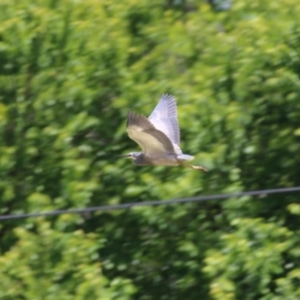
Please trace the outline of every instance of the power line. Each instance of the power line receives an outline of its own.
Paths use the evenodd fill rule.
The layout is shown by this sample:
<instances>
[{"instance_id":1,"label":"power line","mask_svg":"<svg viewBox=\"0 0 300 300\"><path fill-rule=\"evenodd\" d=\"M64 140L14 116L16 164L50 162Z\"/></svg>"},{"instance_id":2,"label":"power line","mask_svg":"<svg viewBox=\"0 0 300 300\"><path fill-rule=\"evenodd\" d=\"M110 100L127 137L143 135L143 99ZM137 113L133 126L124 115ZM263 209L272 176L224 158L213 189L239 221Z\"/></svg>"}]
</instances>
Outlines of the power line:
<instances>
[{"instance_id":1,"label":"power line","mask_svg":"<svg viewBox=\"0 0 300 300\"><path fill-rule=\"evenodd\" d=\"M228 194L222 194L202 196L186 198L168 200L164 201L160 200L154 201L136 202L128 203L113 205L106 205L102 206L90 207L78 209L66 209L49 211L43 212L16 214L4 215L0 215L0 220L4 220L26 218L32 217L47 216L51 216L65 214L74 214L90 212L99 211L106 211L123 209L140 206L148 206L169 205L182 203L195 202L201 202L205 201L226 199L235 197L248 196L253 196L258 195L263 197L269 194L286 193L291 192L300 191L300 187L291 187L289 188L283 188L262 190L239 192Z\"/></svg>"}]
</instances>

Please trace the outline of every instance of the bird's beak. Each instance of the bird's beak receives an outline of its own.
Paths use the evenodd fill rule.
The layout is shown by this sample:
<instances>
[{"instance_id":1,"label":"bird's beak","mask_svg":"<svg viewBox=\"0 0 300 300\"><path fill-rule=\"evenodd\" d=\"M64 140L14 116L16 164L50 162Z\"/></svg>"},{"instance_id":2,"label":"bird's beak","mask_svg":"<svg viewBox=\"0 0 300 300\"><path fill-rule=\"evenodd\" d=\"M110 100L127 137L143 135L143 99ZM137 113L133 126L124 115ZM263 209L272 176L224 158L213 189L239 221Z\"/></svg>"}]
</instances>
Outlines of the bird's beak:
<instances>
[{"instance_id":1,"label":"bird's beak","mask_svg":"<svg viewBox=\"0 0 300 300\"><path fill-rule=\"evenodd\" d=\"M119 155L115 157L117 158L125 158L130 156L127 154L123 155Z\"/></svg>"}]
</instances>

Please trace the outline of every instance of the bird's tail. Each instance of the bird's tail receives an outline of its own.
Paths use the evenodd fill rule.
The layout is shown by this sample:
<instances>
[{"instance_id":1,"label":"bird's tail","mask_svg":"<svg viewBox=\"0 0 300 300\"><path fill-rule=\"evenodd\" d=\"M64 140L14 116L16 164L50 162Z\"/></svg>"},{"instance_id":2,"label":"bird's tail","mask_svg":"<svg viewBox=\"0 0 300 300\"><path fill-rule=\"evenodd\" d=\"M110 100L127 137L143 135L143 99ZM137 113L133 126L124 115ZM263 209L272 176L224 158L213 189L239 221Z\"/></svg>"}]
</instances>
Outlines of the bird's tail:
<instances>
[{"instance_id":1,"label":"bird's tail","mask_svg":"<svg viewBox=\"0 0 300 300\"><path fill-rule=\"evenodd\" d=\"M179 154L178 156L177 154L177 159L180 160L185 161L189 161L194 159L194 156L189 155L185 154Z\"/></svg>"}]
</instances>

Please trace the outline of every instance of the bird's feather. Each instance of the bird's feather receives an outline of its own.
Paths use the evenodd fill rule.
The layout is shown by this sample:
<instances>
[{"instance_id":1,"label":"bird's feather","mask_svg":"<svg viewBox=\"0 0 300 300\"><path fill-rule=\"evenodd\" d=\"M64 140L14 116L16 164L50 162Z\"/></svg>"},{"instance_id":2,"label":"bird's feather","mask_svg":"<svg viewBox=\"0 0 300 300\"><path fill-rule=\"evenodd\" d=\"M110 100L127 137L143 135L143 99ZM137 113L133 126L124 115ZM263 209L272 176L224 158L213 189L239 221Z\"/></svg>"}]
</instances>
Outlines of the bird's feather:
<instances>
[{"instance_id":1,"label":"bird's feather","mask_svg":"<svg viewBox=\"0 0 300 300\"><path fill-rule=\"evenodd\" d=\"M133 112L129 112L127 122L127 130L129 137L133 140L142 148L143 152L147 155L151 154L166 153L175 153L174 147L172 143L168 137L161 131L156 129L153 125L147 118L143 116Z\"/></svg>"},{"instance_id":2,"label":"bird's feather","mask_svg":"<svg viewBox=\"0 0 300 300\"><path fill-rule=\"evenodd\" d=\"M161 98L159 102L149 117L150 122L155 126L155 128L163 132L170 139L173 144L175 150L178 154L182 153L180 146L180 131L177 116L177 109L176 102L174 97L170 95L164 94Z\"/></svg>"}]
</instances>

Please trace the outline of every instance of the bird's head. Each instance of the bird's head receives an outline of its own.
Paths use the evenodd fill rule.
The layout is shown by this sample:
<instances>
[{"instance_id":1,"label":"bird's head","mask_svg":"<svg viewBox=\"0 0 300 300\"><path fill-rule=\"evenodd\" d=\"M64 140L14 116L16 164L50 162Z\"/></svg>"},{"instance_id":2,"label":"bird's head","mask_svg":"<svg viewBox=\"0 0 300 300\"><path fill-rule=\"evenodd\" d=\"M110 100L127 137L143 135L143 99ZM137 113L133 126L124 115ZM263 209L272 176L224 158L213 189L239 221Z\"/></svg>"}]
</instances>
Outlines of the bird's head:
<instances>
[{"instance_id":1,"label":"bird's head","mask_svg":"<svg viewBox=\"0 0 300 300\"><path fill-rule=\"evenodd\" d=\"M133 160L134 161L136 161L139 156L140 158L141 153L139 152L130 152L130 153L123 155L117 156L120 158L129 158Z\"/></svg>"}]
</instances>

